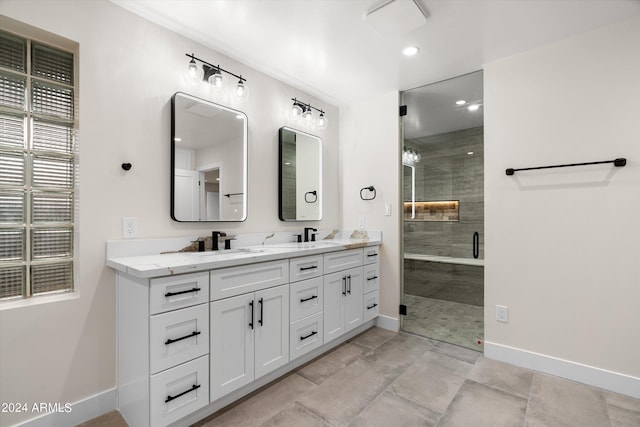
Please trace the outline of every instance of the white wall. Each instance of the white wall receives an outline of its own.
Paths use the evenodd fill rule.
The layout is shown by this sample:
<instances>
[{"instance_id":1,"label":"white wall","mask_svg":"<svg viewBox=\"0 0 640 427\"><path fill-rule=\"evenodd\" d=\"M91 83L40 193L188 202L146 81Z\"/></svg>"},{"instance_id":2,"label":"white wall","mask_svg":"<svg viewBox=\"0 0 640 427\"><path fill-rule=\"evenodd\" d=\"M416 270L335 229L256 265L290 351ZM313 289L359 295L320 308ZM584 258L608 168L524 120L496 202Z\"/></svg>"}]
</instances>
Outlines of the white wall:
<instances>
[{"instance_id":1,"label":"white wall","mask_svg":"<svg viewBox=\"0 0 640 427\"><path fill-rule=\"evenodd\" d=\"M640 398L640 247L640 127L640 19L637 18L485 65L485 213L486 223L485 320L487 351L506 349L518 357L533 353L620 374L628 380ZM622 169L607 165L525 172L510 177L505 175L504 169L613 159L626 156L629 164ZM509 306L509 323L496 323L495 304Z\"/></svg>"},{"instance_id":2,"label":"white wall","mask_svg":"<svg viewBox=\"0 0 640 427\"><path fill-rule=\"evenodd\" d=\"M400 168L399 123L399 94L395 91L373 97L340 109L340 168L342 188L342 218L343 228L347 230L360 228L362 221L365 229L381 230L383 234L383 242L380 255L380 276L382 281L380 291L380 314L387 317L381 320L389 327L398 326L398 309L400 302L400 269L402 265L400 261ZM373 201L363 201L360 197L360 189L371 185L375 187L377 195ZM392 205L391 216L384 216L385 204Z\"/></svg>"},{"instance_id":3,"label":"white wall","mask_svg":"<svg viewBox=\"0 0 640 427\"><path fill-rule=\"evenodd\" d=\"M0 402L74 402L116 386L114 272L105 265L105 240L121 239L121 217L138 218L140 238L205 235L215 228L230 232L250 232L300 230L306 225L327 229L339 227L340 203L336 170L338 166L338 109L315 98L138 17L106 1L2 0L1 14L79 42L80 198L78 299L0 311ZM182 79L189 59L184 55L191 52L247 78L252 94L246 104L234 103L219 96L208 99L243 111L249 116L249 189L248 220L242 223L176 224L169 217L170 173L170 98L177 90L208 98L206 89L191 90ZM324 213L322 222L286 223L278 221L278 128L284 125L298 127L286 118L293 96L324 110L330 119L328 128L314 133L323 138L324 158ZM3 414L0 425L5 426L33 416L29 414ZM120 166L123 161L134 164L130 172L124 172Z\"/></svg>"}]
</instances>

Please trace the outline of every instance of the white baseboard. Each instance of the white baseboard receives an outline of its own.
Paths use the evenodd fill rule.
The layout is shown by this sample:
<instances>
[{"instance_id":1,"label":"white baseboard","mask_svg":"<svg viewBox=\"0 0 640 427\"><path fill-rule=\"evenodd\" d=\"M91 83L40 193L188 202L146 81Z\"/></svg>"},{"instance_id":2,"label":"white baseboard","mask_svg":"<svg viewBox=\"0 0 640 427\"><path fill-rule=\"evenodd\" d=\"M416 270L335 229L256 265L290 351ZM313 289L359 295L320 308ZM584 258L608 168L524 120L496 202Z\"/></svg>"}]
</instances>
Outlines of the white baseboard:
<instances>
[{"instance_id":1,"label":"white baseboard","mask_svg":"<svg viewBox=\"0 0 640 427\"><path fill-rule=\"evenodd\" d=\"M66 427L79 424L99 416L116 409L117 403L117 390L115 387L71 404L70 410L65 413L65 403L59 404L60 412L50 412L20 423L14 427Z\"/></svg>"},{"instance_id":2,"label":"white baseboard","mask_svg":"<svg viewBox=\"0 0 640 427\"><path fill-rule=\"evenodd\" d=\"M400 328L399 325L399 319L387 316L379 315L377 318L375 323L378 327L396 332L398 332Z\"/></svg>"},{"instance_id":3,"label":"white baseboard","mask_svg":"<svg viewBox=\"0 0 640 427\"><path fill-rule=\"evenodd\" d=\"M491 342L485 341L484 346L484 356L493 359L534 370L564 378L626 395L636 398L640 398L640 378L635 377L571 361Z\"/></svg>"}]
</instances>

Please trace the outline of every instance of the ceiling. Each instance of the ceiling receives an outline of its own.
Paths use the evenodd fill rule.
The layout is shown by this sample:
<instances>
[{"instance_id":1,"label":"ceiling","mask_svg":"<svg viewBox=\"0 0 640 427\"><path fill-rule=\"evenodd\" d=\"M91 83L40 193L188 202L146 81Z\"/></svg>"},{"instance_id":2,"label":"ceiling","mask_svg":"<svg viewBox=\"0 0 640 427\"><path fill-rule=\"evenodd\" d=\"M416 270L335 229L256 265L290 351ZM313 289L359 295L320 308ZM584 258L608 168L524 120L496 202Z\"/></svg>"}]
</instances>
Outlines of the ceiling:
<instances>
[{"instance_id":1,"label":"ceiling","mask_svg":"<svg viewBox=\"0 0 640 427\"><path fill-rule=\"evenodd\" d=\"M395 90L405 90L478 70L486 63L621 20L640 13L640 0L416 0L427 17L426 21L405 27L406 13L402 23L383 35L372 17L365 18L365 14L390 0L111 0L119 5L163 26L333 104L342 105L366 99L374 94ZM419 46L420 52L412 57L405 57L400 51L407 45ZM408 32L403 32L416 25L420 26ZM413 0L394 0L398 2L413 2Z\"/></svg>"}]
</instances>

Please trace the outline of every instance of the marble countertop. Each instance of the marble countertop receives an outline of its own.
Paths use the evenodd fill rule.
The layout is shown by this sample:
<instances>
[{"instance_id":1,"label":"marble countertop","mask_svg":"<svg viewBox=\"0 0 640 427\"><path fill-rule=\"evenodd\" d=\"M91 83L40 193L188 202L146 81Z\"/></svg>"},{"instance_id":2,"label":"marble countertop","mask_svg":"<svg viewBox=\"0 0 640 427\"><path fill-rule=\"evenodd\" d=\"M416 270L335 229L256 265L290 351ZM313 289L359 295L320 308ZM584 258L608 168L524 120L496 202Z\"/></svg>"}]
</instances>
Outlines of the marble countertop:
<instances>
[{"instance_id":1,"label":"marble countertop","mask_svg":"<svg viewBox=\"0 0 640 427\"><path fill-rule=\"evenodd\" d=\"M137 278L151 278L249 264L319 254L341 250L380 245L382 240L374 238L366 240L356 239L344 239L322 240L316 242L300 243L278 243L241 247L229 250L197 252L177 252L150 254L134 256L110 256L108 251L106 265L115 269Z\"/></svg>"}]
</instances>

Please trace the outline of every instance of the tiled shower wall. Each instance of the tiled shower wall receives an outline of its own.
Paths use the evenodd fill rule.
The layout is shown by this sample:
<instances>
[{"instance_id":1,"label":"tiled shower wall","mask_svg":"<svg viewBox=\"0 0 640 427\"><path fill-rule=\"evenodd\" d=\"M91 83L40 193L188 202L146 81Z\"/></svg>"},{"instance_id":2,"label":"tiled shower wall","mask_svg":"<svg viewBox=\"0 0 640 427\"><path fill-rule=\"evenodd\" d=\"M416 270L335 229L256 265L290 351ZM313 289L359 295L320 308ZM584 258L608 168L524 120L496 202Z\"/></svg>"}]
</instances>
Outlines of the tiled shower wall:
<instances>
[{"instance_id":1,"label":"tiled shower wall","mask_svg":"<svg viewBox=\"0 0 640 427\"><path fill-rule=\"evenodd\" d=\"M459 222L414 221L404 220L404 253L447 256L459 258L473 258L473 234L477 231L480 236L480 258L484 258L484 201L483 185L484 179L483 126L405 141L405 148L410 148L421 154L421 160L415 167L415 200L421 201L459 200ZM404 293L414 295L479 306L483 306L483 267L458 265L412 260L404 260ZM410 168L404 166L404 201L411 201L411 189Z\"/></svg>"},{"instance_id":2,"label":"tiled shower wall","mask_svg":"<svg viewBox=\"0 0 640 427\"><path fill-rule=\"evenodd\" d=\"M423 158L415 167L415 201L428 201L459 200L459 222L404 221L404 253L411 253L468 258L473 258L473 232L480 233L480 258L484 258L484 203L483 184L484 178L483 127L479 127L414 139L405 140L405 147L419 152ZM405 166L404 200L408 202L411 198L411 184L409 168Z\"/></svg>"}]
</instances>

